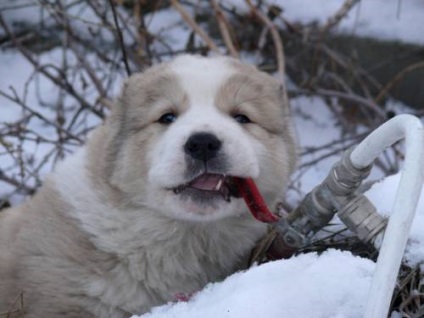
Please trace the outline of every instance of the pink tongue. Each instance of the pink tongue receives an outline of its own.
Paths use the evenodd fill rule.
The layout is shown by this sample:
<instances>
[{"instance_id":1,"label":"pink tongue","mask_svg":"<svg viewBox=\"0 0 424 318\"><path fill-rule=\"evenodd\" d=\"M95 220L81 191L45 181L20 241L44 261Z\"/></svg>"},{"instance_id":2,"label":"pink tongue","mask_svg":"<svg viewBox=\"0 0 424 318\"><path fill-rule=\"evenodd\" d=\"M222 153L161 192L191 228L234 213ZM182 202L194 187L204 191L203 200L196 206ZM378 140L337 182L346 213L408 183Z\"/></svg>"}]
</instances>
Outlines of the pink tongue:
<instances>
[{"instance_id":1,"label":"pink tongue","mask_svg":"<svg viewBox=\"0 0 424 318\"><path fill-rule=\"evenodd\" d=\"M190 187L195 188L201 190L213 191L216 187L219 182L219 181L223 179L223 175L213 174L203 174L191 182Z\"/></svg>"}]
</instances>

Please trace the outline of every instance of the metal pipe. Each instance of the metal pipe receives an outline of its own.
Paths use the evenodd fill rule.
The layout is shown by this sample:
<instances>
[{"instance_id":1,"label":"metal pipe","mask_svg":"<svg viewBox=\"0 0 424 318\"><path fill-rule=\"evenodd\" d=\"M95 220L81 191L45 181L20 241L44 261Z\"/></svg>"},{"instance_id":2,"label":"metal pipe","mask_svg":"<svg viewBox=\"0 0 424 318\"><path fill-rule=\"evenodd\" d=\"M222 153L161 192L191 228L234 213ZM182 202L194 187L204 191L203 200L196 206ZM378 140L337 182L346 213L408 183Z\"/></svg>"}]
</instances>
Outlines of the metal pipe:
<instances>
[{"instance_id":1,"label":"metal pipe","mask_svg":"<svg viewBox=\"0 0 424 318\"><path fill-rule=\"evenodd\" d=\"M349 202L362 182L369 175L372 165L359 169L353 166L350 157L352 149L345 152L341 160L334 165L324 181L310 192L306 196L295 210L291 212L287 218L280 219L275 225L279 232L285 242L285 246L289 246L292 250L296 250L307 244L314 234L325 226L333 218L335 214Z\"/></svg>"},{"instance_id":2,"label":"metal pipe","mask_svg":"<svg viewBox=\"0 0 424 318\"><path fill-rule=\"evenodd\" d=\"M365 310L364 318L386 318L389 310L390 303L409 232L423 184L424 176L424 131L423 126L419 119L410 115L399 115L382 125L373 132L353 150L346 151L342 159L334 165L325 180L311 191L302 201L298 207L285 218L280 219L275 225L282 239L280 254L286 256L308 243L311 237L329 222L336 212L347 227L351 230L363 241L374 244L377 248L381 247ZM379 155L388 147L401 139L405 139L406 151L405 161L402 175L389 221L378 214L374 206L364 195L356 192L362 182L369 174L374 160Z\"/></svg>"},{"instance_id":3,"label":"metal pipe","mask_svg":"<svg viewBox=\"0 0 424 318\"><path fill-rule=\"evenodd\" d=\"M409 115L400 115L387 122L375 130L361 143L355 149L351 155L352 164L359 169L369 165L386 148L405 137L405 163L392 210L382 243L365 310L364 318L382 318L387 316L400 265L421 191L424 179L424 130L421 121L416 117Z\"/></svg>"}]
</instances>

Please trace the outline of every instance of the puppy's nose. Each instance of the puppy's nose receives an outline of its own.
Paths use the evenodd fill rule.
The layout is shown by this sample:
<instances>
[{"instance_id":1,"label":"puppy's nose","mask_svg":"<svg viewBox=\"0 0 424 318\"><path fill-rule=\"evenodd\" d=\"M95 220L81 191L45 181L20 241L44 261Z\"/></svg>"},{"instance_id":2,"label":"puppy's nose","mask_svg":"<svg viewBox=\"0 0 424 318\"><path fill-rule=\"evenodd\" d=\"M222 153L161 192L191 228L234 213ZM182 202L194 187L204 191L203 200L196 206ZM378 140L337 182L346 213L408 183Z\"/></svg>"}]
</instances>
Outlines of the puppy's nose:
<instances>
[{"instance_id":1,"label":"puppy's nose","mask_svg":"<svg viewBox=\"0 0 424 318\"><path fill-rule=\"evenodd\" d=\"M210 133L200 132L202 133L196 133L189 137L184 147L185 152L193 158L196 159L206 161L216 156L222 145L221 141L214 135Z\"/></svg>"}]
</instances>

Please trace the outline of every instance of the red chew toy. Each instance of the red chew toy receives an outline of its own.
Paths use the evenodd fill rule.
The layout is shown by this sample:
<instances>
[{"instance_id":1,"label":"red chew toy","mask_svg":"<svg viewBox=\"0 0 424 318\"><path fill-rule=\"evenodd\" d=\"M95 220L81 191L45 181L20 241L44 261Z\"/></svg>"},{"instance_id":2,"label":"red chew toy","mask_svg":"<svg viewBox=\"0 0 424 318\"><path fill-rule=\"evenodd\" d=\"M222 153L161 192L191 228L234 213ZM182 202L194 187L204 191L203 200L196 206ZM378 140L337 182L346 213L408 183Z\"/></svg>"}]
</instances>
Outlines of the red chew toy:
<instances>
[{"instance_id":1,"label":"red chew toy","mask_svg":"<svg viewBox=\"0 0 424 318\"><path fill-rule=\"evenodd\" d=\"M239 192L245 201L250 211L254 217L258 220L262 222L269 223L277 222L279 219L279 217L271 212L268 208L254 181L250 178L243 178L233 177L234 184L235 184Z\"/></svg>"}]
</instances>

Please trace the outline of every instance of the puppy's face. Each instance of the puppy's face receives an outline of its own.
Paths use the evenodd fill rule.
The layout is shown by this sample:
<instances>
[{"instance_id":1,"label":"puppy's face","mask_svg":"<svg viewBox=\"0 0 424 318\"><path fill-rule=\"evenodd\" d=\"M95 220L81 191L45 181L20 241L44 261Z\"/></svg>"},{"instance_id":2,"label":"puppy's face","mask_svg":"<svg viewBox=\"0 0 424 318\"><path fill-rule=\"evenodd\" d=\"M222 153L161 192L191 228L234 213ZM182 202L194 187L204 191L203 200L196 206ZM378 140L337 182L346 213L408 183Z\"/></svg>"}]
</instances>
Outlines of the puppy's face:
<instances>
[{"instance_id":1,"label":"puppy's face","mask_svg":"<svg viewBox=\"0 0 424 318\"><path fill-rule=\"evenodd\" d=\"M133 76L126 83L117 108L110 122L117 132L113 142L116 153L111 179L111 183L125 193L132 203L154 209L161 213L180 219L197 220L210 220L245 213L246 209L231 181L232 176L254 178L268 204L273 204L283 192L294 164L295 151L287 105L282 104L280 87L273 78L239 62L226 58L205 58L189 56L181 56L172 62L154 67L142 74Z\"/></svg>"}]
</instances>

